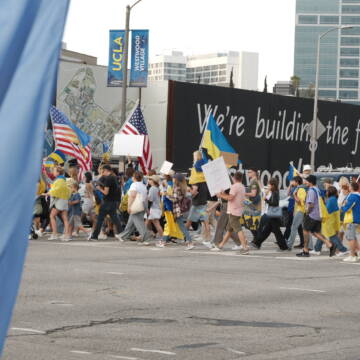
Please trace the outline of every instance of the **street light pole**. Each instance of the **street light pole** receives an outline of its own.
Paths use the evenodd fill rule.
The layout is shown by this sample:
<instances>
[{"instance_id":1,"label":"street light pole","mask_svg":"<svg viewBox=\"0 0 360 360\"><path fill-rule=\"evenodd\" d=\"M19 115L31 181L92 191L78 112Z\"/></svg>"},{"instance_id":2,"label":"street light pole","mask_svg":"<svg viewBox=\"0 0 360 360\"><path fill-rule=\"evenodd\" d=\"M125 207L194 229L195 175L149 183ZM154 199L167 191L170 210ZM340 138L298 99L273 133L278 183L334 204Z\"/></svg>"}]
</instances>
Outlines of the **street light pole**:
<instances>
[{"instance_id":1,"label":"street light pole","mask_svg":"<svg viewBox=\"0 0 360 360\"><path fill-rule=\"evenodd\" d=\"M138 3L143 0L137 0L132 6L128 5L127 4L126 10L125 27L125 31L124 54L124 59L123 76L122 91L121 114L121 125L123 125L126 119L126 111L127 97L128 67L129 40L130 24L130 17L131 9L138 4Z\"/></svg>"},{"instance_id":2,"label":"street light pole","mask_svg":"<svg viewBox=\"0 0 360 360\"><path fill-rule=\"evenodd\" d=\"M313 115L312 128L310 144L311 162L310 160L312 171L316 172L315 171L315 154L318 147L317 138L317 129L318 121L317 123L318 115L318 97L319 83L320 61L320 51L321 39L329 33L336 30L349 29L354 27L350 26L338 26L330 29L323 33L318 36L317 49L316 74L315 85L314 104Z\"/></svg>"}]
</instances>

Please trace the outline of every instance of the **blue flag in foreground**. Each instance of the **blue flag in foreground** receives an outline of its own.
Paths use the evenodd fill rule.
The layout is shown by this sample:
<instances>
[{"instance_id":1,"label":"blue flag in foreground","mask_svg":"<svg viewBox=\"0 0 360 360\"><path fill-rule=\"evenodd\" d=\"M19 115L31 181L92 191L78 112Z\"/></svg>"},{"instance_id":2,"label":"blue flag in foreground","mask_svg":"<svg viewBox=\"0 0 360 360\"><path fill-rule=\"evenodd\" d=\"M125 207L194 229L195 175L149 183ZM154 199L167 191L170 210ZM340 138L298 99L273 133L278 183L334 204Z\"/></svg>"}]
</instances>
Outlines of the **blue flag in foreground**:
<instances>
[{"instance_id":1,"label":"blue flag in foreground","mask_svg":"<svg viewBox=\"0 0 360 360\"><path fill-rule=\"evenodd\" d=\"M1 0L1 20L0 43L0 72L1 76L0 87L0 166L7 171L8 176L0 177L0 198L2 202L0 209L0 356L3 349L6 336L21 277L25 256L36 191L36 183L39 179L41 159L44 137L44 126L47 120L55 79L63 30L68 6L68 0Z\"/></svg>"}]
</instances>

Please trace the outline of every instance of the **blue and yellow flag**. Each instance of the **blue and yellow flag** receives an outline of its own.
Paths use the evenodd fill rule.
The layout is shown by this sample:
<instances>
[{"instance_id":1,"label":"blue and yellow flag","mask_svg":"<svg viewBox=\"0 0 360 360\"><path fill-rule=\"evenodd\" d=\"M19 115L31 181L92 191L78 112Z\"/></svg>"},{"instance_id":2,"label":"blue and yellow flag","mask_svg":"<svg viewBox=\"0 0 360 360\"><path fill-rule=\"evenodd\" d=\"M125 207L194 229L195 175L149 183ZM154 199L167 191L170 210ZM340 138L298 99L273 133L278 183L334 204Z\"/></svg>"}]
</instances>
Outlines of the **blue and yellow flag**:
<instances>
[{"instance_id":1,"label":"blue and yellow flag","mask_svg":"<svg viewBox=\"0 0 360 360\"><path fill-rule=\"evenodd\" d=\"M225 163L229 166L238 166L238 154L228 142L226 138L221 131L216 122L214 116L210 113L207 126L204 133L201 146L203 153L204 157L210 160L214 160L219 157L223 156Z\"/></svg>"},{"instance_id":2,"label":"blue and yellow flag","mask_svg":"<svg viewBox=\"0 0 360 360\"><path fill-rule=\"evenodd\" d=\"M55 161L59 164L63 164L66 160L66 156L58 149L56 150L47 157Z\"/></svg>"},{"instance_id":3,"label":"blue and yellow flag","mask_svg":"<svg viewBox=\"0 0 360 360\"><path fill-rule=\"evenodd\" d=\"M2 25L0 33L0 117L1 121L0 144L0 167L5 168L9 174L19 174L14 187L14 176L2 176L0 180L0 226L1 230L0 243L0 358L2 352L18 290L22 273L28 241L28 236L33 213L34 200L36 193L36 185L39 179L40 164L44 140L44 130L56 80L61 42L69 0L48 0L44 1L22 0L1 0L1 9Z\"/></svg>"},{"instance_id":4,"label":"blue and yellow flag","mask_svg":"<svg viewBox=\"0 0 360 360\"><path fill-rule=\"evenodd\" d=\"M296 168L294 166L292 162L290 162L289 166L289 170L288 181L290 181L296 176L300 176L300 174Z\"/></svg>"}]
</instances>

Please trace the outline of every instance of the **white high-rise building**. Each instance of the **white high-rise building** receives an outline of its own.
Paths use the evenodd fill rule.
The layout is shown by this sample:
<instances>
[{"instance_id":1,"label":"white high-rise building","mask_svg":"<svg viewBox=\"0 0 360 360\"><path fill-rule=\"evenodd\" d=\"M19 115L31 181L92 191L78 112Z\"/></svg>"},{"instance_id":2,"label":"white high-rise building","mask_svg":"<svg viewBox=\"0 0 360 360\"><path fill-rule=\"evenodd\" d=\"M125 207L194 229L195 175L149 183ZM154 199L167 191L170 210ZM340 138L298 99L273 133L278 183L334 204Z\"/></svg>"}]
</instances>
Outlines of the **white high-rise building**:
<instances>
[{"instance_id":1,"label":"white high-rise building","mask_svg":"<svg viewBox=\"0 0 360 360\"><path fill-rule=\"evenodd\" d=\"M257 90L258 86L258 71L259 57L257 53L231 51L227 53L217 53L200 55L196 55L185 57L182 52L173 52L166 55L159 55L150 61L149 76L149 80L174 80L221 86L229 86L232 72L234 87L251 90Z\"/></svg>"},{"instance_id":2,"label":"white high-rise building","mask_svg":"<svg viewBox=\"0 0 360 360\"><path fill-rule=\"evenodd\" d=\"M186 58L182 52L177 51L173 51L168 54L158 55L153 58L149 63L149 73L148 78L150 81L165 80L169 80L186 81Z\"/></svg>"}]
</instances>

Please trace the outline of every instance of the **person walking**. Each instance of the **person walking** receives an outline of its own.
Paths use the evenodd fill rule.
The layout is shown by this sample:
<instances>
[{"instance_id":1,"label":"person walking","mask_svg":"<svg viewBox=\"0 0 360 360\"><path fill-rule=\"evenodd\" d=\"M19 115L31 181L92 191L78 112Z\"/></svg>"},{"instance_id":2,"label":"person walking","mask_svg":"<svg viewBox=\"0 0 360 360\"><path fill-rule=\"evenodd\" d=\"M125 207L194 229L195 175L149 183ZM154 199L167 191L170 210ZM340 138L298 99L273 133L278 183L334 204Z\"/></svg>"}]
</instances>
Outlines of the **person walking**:
<instances>
[{"instance_id":1,"label":"person walking","mask_svg":"<svg viewBox=\"0 0 360 360\"><path fill-rule=\"evenodd\" d=\"M99 210L99 214L97 220L95 229L89 236L88 240L92 240L97 241L104 221L107 215L109 215L113 223L116 227L117 233L115 236L120 240L121 239L119 233L121 229L121 226L119 218L117 214L118 196L119 192L118 188L119 186L116 177L111 174L113 174L111 166L107 164L102 166L102 175L96 188L103 196L102 202L101 202Z\"/></svg>"},{"instance_id":2,"label":"person walking","mask_svg":"<svg viewBox=\"0 0 360 360\"><path fill-rule=\"evenodd\" d=\"M226 228L226 232L222 242L218 244L218 247L214 247L211 251L218 251L222 249L227 242L231 236L233 232L237 233L241 243L242 248L240 250L240 254L245 255L249 254L249 247L243 231L240 221L244 211L245 192L245 188L242 182L243 175L239 172L236 172L233 176L234 183L231 186L229 194L222 192L216 195L220 198L228 201L228 205L227 210L229 220Z\"/></svg>"},{"instance_id":3,"label":"person walking","mask_svg":"<svg viewBox=\"0 0 360 360\"><path fill-rule=\"evenodd\" d=\"M139 232L140 236L139 244L149 245L150 234L145 225L144 217L147 211L148 205L147 188L143 181L143 174L139 171L135 171L133 178L133 182L130 187L128 193L129 194L128 201L128 208L129 218L126 226L123 232L116 237L121 241L130 240L130 236L137 230Z\"/></svg>"},{"instance_id":4,"label":"person walking","mask_svg":"<svg viewBox=\"0 0 360 360\"><path fill-rule=\"evenodd\" d=\"M289 250L284 237L280 229L281 223L281 213L278 217L274 217L270 212L269 208L279 208L279 204L280 198L277 179L271 178L269 181L269 188L265 195L265 199L266 209L265 213L261 218L259 227L255 239L251 244L255 248L260 249L263 243L270 235L272 233L275 235L277 244L282 251Z\"/></svg>"},{"instance_id":5,"label":"person walking","mask_svg":"<svg viewBox=\"0 0 360 360\"><path fill-rule=\"evenodd\" d=\"M295 255L298 257L310 257L309 248L308 247L311 235L324 242L328 248L332 248L332 243L321 234L322 219L321 208L320 202L323 201L321 197L320 190L316 187L317 179L315 175L310 175L304 180L304 184L308 187L308 190L305 205L305 212L303 224L304 238L304 247L302 252Z\"/></svg>"},{"instance_id":6,"label":"person walking","mask_svg":"<svg viewBox=\"0 0 360 360\"><path fill-rule=\"evenodd\" d=\"M297 232L299 233L300 243L303 247L304 241L302 224L304 218L305 208L306 192L306 188L303 184L303 179L299 176L295 176L291 181L294 188L293 195L295 204L294 209L294 213L291 228L290 234L287 239L287 245L290 251L292 249L294 244Z\"/></svg>"},{"instance_id":7,"label":"person walking","mask_svg":"<svg viewBox=\"0 0 360 360\"><path fill-rule=\"evenodd\" d=\"M179 174L175 174L173 184L173 191L171 195L168 194L167 197L172 201L173 215L176 223L184 236L186 246L186 250L191 250L195 247L193 244L191 236L188 229L185 225L185 219L184 215L189 209L189 205L190 199L186 200L187 192L187 185L185 177L181 174L177 173ZM162 246L166 244L170 239L170 235L165 235L163 239Z\"/></svg>"},{"instance_id":8,"label":"person walking","mask_svg":"<svg viewBox=\"0 0 360 360\"><path fill-rule=\"evenodd\" d=\"M349 262L358 262L359 260L358 254L359 250L359 244L357 240L357 236L358 228L360 224L360 204L359 183L351 183L351 193L348 197L345 205L341 208L341 212L345 214L344 219L344 223L346 227L345 238L348 240L350 249L350 255L342 261Z\"/></svg>"},{"instance_id":9,"label":"person walking","mask_svg":"<svg viewBox=\"0 0 360 360\"><path fill-rule=\"evenodd\" d=\"M67 186L63 168L59 166L56 166L53 171L53 174L56 179L51 186L50 190L47 195L51 195L50 206L51 211L50 214L50 221L52 233L50 240L54 240L60 237L57 231L57 224L56 219L59 214L64 224L64 233L61 239L67 241L71 239L70 228L69 226L68 215L69 204L68 203L71 193L69 187Z\"/></svg>"},{"instance_id":10,"label":"person walking","mask_svg":"<svg viewBox=\"0 0 360 360\"><path fill-rule=\"evenodd\" d=\"M340 229L340 213L338 204L337 200L338 198L338 194L337 189L333 186L329 186L326 193L326 206L328 214L326 218L322 223L322 234L330 240L333 245L330 249L330 257L334 256L337 250L339 251L337 256L344 256L348 254L347 248L343 246L338 236ZM322 241L318 240L315 245L314 250L310 251L310 254L315 255L320 255L323 243Z\"/></svg>"},{"instance_id":11,"label":"person walking","mask_svg":"<svg viewBox=\"0 0 360 360\"><path fill-rule=\"evenodd\" d=\"M148 180L150 187L148 193L149 209L149 213L147 217L147 226L150 231L151 225L155 225L154 226L157 232L157 237L162 238L163 234L163 230L160 224L160 220L162 215L160 200L160 189L159 191L160 177L157 175L151 175Z\"/></svg>"}]
</instances>

